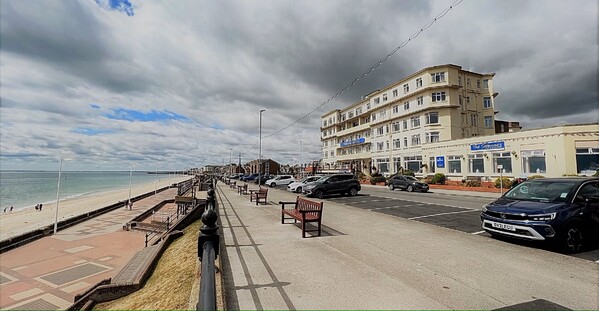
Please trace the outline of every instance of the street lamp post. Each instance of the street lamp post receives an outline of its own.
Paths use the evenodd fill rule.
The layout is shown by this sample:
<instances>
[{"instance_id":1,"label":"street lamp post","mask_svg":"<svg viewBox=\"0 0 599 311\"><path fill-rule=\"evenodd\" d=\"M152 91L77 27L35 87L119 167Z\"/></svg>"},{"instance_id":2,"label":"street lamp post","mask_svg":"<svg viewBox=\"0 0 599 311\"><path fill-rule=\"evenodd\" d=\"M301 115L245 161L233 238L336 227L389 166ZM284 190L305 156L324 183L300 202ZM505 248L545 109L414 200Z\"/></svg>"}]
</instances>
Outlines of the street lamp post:
<instances>
[{"instance_id":1,"label":"street lamp post","mask_svg":"<svg viewBox=\"0 0 599 311\"><path fill-rule=\"evenodd\" d=\"M258 184L260 188L261 186L261 178L262 172L261 168L262 164L261 144L261 140L262 122L262 113L267 110L263 109L261 111L260 109L259 134L259 167Z\"/></svg>"},{"instance_id":2,"label":"street lamp post","mask_svg":"<svg viewBox=\"0 0 599 311\"><path fill-rule=\"evenodd\" d=\"M57 232L58 215L59 201L60 186L61 174L62 167L63 161L62 156L60 159L59 172L58 176L57 193L56 204L55 217L54 230L54 234L58 233Z\"/></svg>"},{"instance_id":3,"label":"street lamp post","mask_svg":"<svg viewBox=\"0 0 599 311\"><path fill-rule=\"evenodd\" d=\"M303 161L303 143L301 139L300 142L300 171L299 176L300 174L300 179L303 178L303 174L304 174L303 170L301 170L302 165Z\"/></svg>"},{"instance_id":4,"label":"street lamp post","mask_svg":"<svg viewBox=\"0 0 599 311\"><path fill-rule=\"evenodd\" d=\"M229 167L230 165L229 176L233 175L232 174L232 148L230 148L230 158Z\"/></svg>"},{"instance_id":5,"label":"street lamp post","mask_svg":"<svg viewBox=\"0 0 599 311\"><path fill-rule=\"evenodd\" d=\"M130 163L129 167L130 165L130 174L129 189L129 193L128 206L126 207L131 208L131 194L132 178L132 168Z\"/></svg>"}]
</instances>

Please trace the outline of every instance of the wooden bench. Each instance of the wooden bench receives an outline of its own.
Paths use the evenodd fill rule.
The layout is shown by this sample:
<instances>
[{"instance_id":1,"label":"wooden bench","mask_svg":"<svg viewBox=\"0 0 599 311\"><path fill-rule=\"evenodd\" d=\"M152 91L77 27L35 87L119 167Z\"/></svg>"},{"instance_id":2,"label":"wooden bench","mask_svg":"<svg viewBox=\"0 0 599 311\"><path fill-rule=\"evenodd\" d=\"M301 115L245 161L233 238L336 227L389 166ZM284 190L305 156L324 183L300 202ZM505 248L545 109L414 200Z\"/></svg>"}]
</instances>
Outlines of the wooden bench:
<instances>
[{"instance_id":1,"label":"wooden bench","mask_svg":"<svg viewBox=\"0 0 599 311\"><path fill-rule=\"evenodd\" d=\"M237 185L238 192L240 195L245 194L247 194L248 186L247 184L242 185L244 186L239 185L238 187Z\"/></svg>"},{"instance_id":2,"label":"wooden bench","mask_svg":"<svg viewBox=\"0 0 599 311\"><path fill-rule=\"evenodd\" d=\"M236 181L234 181L230 183L229 186L233 189L237 188L236 187Z\"/></svg>"},{"instance_id":3,"label":"wooden bench","mask_svg":"<svg viewBox=\"0 0 599 311\"><path fill-rule=\"evenodd\" d=\"M265 205L267 202L267 197L268 189L266 188L259 188L261 189L253 190L249 190L250 192L250 202L254 200L255 197L255 200L257 206L261 200L262 200Z\"/></svg>"},{"instance_id":4,"label":"wooden bench","mask_svg":"<svg viewBox=\"0 0 599 311\"><path fill-rule=\"evenodd\" d=\"M302 237L306 238L306 232L318 231L318 236L321 236L321 224L323 204L322 202L316 202L297 196L296 201L294 202L279 202L282 206L281 224L285 224L285 219L294 219L294 224L299 220L302 224ZM317 230L306 230L305 224L309 222L316 222L318 226ZM294 205L294 208L285 208L285 205ZM291 217L285 217L286 215Z\"/></svg>"}]
</instances>

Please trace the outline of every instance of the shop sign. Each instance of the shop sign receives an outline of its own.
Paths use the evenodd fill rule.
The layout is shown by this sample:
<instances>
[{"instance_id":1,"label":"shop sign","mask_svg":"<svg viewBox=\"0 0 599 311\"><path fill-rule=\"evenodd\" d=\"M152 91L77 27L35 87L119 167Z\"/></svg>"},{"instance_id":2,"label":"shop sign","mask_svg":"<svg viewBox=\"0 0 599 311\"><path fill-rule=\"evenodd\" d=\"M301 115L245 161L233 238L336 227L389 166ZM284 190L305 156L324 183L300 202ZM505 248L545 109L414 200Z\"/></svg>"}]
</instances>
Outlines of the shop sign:
<instances>
[{"instance_id":1,"label":"shop sign","mask_svg":"<svg viewBox=\"0 0 599 311\"><path fill-rule=\"evenodd\" d=\"M445 160L444 156L436 156L436 167L439 168L444 168L445 166Z\"/></svg>"},{"instance_id":2,"label":"shop sign","mask_svg":"<svg viewBox=\"0 0 599 311\"><path fill-rule=\"evenodd\" d=\"M481 151L485 151L504 150L505 148L505 142L503 141L495 141L493 142L488 142L476 144L471 144L470 147L470 151L475 152Z\"/></svg>"},{"instance_id":3,"label":"shop sign","mask_svg":"<svg viewBox=\"0 0 599 311\"><path fill-rule=\"evenodd\" d=\"M351 145L363 143L365 142L365 138L358 138L360 139L352 140L347 140L343 141L340 143L340 147L343 147Z\"/></svg>"}]
</instances>

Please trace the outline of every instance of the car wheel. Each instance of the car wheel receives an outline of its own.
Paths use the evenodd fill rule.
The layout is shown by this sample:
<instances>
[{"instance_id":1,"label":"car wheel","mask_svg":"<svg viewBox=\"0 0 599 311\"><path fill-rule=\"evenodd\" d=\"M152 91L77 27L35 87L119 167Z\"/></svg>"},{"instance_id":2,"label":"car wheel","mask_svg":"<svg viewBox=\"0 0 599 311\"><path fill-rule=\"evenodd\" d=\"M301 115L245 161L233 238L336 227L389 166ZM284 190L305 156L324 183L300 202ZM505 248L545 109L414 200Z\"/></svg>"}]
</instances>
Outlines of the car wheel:
<instances>
[{"instance_id":1,"label":"car wheel","mask_svg":"<svg viewBox=\"0 0 599 311\"><path fill-rule=\"evenodd\" d=\"M349 194L351 196L356 196L358 192L357 189L352 187L351 189L350 187Z\"/></svg>"},{"instance_id":2,"label":"car wheel","mask_svg":"<svg viewBox=\"0 0 599 311\"><path fill-rule=\"evenodd\" d=\"M296 190L297 193L302 193L302 189L303 191L302 187L298 187Z\"/></svg>"},{"instance_id":3,"label":"car wheel","mask_svg":"<svg viewBox=\"0 0 599 311\"><path fill-rule=\"evenodd\" d=\"M562 232L561 238L559 240L562 251L569 253L576 253L581 251L584 247L584 230L580 223L576 222L572 222L567 224Z\"/></svg>"},{"instance_id":4,"label":"car wheel","mask_svg":"<svg viewBox=\"0 0 599 311\"><path fill-rule=\"evenodd\" d=\"M393 184L392 183L388 185L390 186L388 186L390 190L394 190L395 188Z\"/></svg>"},{"instance_id":5,"label":"car wheel","mask_svg":"<svg viewBox=\"0 0 599 311\"><path fill-rule=\"evenodd\" d=\"M323 199L324 197L324 192L322 190L318 190L317 192L316 190L315 196L320 199Z\"/></svg>"},{"instance_id":6,"label":"car wheel","mask_svg":"<svg viewBox=\"0 0 599 311\"><path fill-rule=\"evenodd\" d=\"M413 192L414 190L412 185L410 185L407 187L407 191L409 192Z\"/></svg>"},{"instance_id":7,"label":"car wheel","mask_svg":"<svg viewBox=\"0 0 599 311\"><path fill-rule=\"evenodd\" d=\"M274 183L273 181L270 185L270 187L275 187L276 185L275 181Z\"/></svg>"}]
</instances>

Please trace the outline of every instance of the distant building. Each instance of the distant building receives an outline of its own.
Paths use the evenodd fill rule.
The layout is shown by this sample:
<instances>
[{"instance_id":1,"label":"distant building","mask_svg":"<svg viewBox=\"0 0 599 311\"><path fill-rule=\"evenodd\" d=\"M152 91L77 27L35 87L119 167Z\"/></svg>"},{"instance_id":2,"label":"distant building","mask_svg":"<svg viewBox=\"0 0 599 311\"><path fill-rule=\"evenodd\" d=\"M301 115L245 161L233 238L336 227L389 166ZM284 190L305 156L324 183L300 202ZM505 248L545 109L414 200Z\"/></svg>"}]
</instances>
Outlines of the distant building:
<instances>
[{"instance_id":1,"label":"distant building","mask_svg":"<svg viewBox=\"0 0 599 311\"><path fill-rule=\"evenodd\" d=\"M501 133L516 132L521 131L522 127L519 122L495 120L495 133Z\"/></svg>"},{"instance_id":2,"label":"distant building","mask_svg":"<svg viewBox=\"0 0 599 311\"><path fill-rule=\"evenodd\" d=\"M271 159L262 159L262 171L266 176L266 174L275 175L279 173L279 169L280 165L276 162ZM260 171L259 166L259 160L257 159L246 163L246 167L248 171L245 172L249 174L257 173Z\"/></svg>"}]
</instances>

